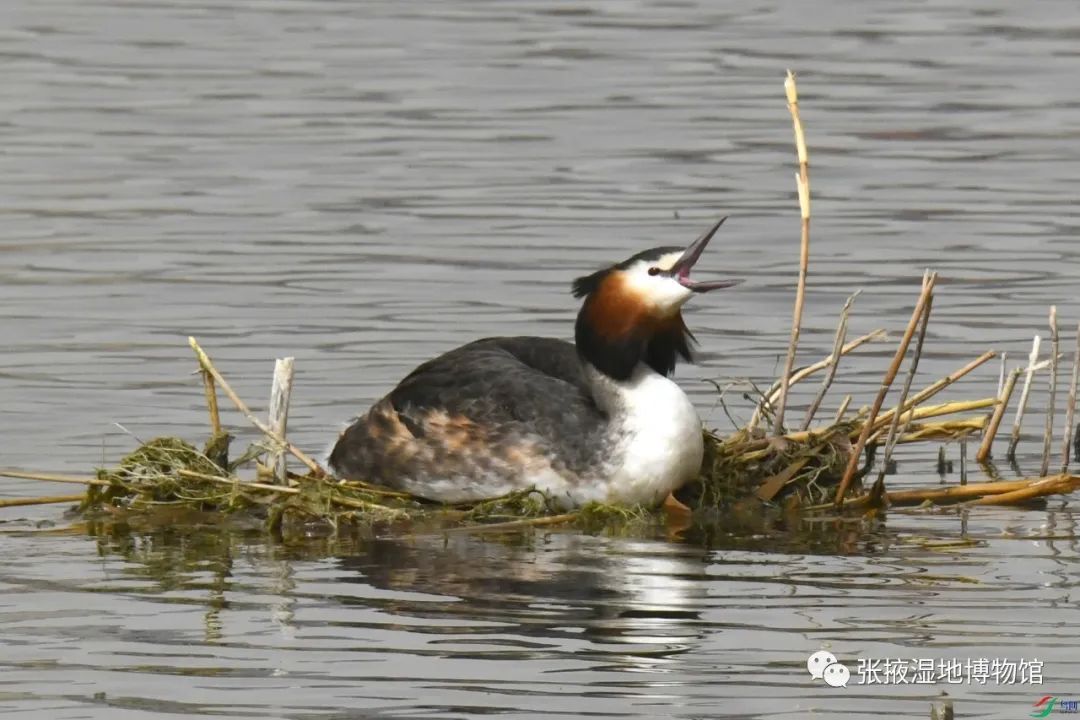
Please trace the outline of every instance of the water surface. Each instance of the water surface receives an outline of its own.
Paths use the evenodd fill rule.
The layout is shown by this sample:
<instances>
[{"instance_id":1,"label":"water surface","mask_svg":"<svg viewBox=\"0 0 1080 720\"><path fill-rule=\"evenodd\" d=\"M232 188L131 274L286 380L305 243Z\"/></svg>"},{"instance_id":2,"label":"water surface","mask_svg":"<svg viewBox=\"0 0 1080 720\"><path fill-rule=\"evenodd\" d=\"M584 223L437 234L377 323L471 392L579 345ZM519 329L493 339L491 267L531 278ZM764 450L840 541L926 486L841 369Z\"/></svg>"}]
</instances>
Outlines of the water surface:
<instances>
[{"instance_id":1,"label":"water surface","mask_svg":"<svg viewBox=\"0 0 1080 720\"><path fill-rule=\"evenodd\" d=\"M295 355L299 369L290 425L295 442L314 451L419 361L472 337L523 332L567 338L574 309L568 280L647 246L688 242L720 214L732 215L700 270L747 278L744 286L697 300L687 319L701 342L700 363L678 375L709 425L729 426L709 380L772 379L787 340L798 240L790 125L781 90L785 67L798 70L812 161L813 259L801 358L824 356L844 297L863 287L850 332L904 326L926 266L943 273L919 381L928 382L993 346L1021 359L1052 302L1070 331L1080 314L1076 300L1080 109L1074 96L1080 17L1073 3L946 2L483 2L123 2L119 0L8 0L0 10L0 329L2 465L83 472L162 432L199 439L207 423L185 336L197 335L244 398L261 407L276 356ZM472 537L321 541L282 548L257 535L201 529L116 533L75 524L56 507L1 510L0 708L14 716L59 718L238 717L767 717L835 713L922 717L943 686L822 687L809 681L804 660L823 646L854 667L856 657L1038 658L1046 662L1043 686L949 686L965 717L1025 717L1041 695L1078 696L1075 504L1058 499L1039 509L889 516L884 527L713 537L707 542L586 537L560 532L497 540ZM847 362L829 412L847 391L868 402L893 350L885 343ZM904 449L894 486L939 482L926 450ZM992 395L998 369L988 366L950 396ZM39 495L52 487L5 479L3 496ZM735 396L729 407L743 421L748 407Z\"/></svg>"}]
</instances>

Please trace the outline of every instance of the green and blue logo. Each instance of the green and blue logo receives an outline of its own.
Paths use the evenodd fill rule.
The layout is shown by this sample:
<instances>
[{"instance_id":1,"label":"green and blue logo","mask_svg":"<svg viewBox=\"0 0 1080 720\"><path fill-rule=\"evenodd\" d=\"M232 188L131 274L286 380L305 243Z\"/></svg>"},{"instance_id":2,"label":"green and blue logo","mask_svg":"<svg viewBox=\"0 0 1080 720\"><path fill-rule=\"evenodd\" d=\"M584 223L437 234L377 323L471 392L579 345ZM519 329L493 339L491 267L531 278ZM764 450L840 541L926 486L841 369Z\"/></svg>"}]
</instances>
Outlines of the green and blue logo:
<instances>
[{"instance_id":1,"label":"green and blue logo","mask_svg":"<svg viewBox=\"0 0 1080 720\"><path fill-rule=\"evenodd\" d=\"M1057 709L1057 713L1066 713L1075 714L1080 713L1080 701L1073 699L1064 700L1056 696L1047 695L1042 697L1033 704L1033 709L1029 716L1033 718L1046 718Z\"/></svg>"},{"instance_id":2,"label":"green and blue logo","mask_svg":"<svg viewBox=\"0 0 1080 720\"><path fill-rule=\"evenodd\" d=\"M1034 709L1029 715L1034 718L1045 718L1052 712L1057 702L1057 697L1047 695L1042 697L1033 704Z\"/></svg>"}]
</instances>

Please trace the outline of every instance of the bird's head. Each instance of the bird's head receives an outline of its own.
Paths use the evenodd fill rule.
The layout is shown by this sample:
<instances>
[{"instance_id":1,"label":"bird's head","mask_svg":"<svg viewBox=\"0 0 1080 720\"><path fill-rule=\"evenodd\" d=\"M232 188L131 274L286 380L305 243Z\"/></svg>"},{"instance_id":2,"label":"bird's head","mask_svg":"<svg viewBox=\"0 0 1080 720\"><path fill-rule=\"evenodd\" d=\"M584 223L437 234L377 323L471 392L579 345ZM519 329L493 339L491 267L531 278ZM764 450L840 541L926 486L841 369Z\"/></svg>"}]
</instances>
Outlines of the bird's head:
<instances>
[{"instance_id":1,"label":"bird's head","mask_svg":"<svg viewBox=\"0 0 1080 720\"><path fill-rule=\"evenodd\" d=\"M713 236L727 218L722 218L686 248L666 246L643 251L617 264L575 280L573 286L574 297L585 298L575 327L575 339L580 355L599 370L617 380L628 379L639 362L644 362L663 375L671 374L678 357L691 360L690 344L694 338L681 318L681 308L694 294L734 286L739 280L700 281L691 279L690 272Z\"/></svg>"}]
</instances>

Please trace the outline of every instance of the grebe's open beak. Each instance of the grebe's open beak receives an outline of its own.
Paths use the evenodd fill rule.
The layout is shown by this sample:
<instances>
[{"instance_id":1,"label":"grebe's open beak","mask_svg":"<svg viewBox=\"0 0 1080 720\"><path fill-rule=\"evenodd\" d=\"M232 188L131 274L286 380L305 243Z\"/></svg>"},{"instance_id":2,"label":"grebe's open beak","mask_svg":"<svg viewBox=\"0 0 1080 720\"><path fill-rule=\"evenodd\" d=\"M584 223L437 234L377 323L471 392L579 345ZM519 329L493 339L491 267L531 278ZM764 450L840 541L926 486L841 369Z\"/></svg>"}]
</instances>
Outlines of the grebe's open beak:
<instances>
[{"instance_id":1,"label":"grebe's open beak","mask_svg":"<svg viewBox=\"0 0 1080 720\"><path fill-rule=\"evenodd\" d=\"M717 289L727 288L739 284L742 280L698 281L690 279L690 272L713 236L728 217L721 218L707 231L692 243L683 253L668 272L673 277L685 287L695 292L701 293Z\"/></svg>"}]
</instances>

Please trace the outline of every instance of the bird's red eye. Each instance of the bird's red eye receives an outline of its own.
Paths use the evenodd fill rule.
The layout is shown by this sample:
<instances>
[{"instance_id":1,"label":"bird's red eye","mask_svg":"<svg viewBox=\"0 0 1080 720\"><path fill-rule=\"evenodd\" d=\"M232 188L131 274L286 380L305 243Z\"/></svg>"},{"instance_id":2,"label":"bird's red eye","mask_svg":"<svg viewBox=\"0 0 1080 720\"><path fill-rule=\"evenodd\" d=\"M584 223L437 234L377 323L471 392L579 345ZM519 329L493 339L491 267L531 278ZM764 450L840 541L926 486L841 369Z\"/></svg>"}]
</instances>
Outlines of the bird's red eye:
<instances>
[{"instance_id":1,"label":"bird's red eye","mask_svg":"<svg viewBox=\"0 0 1080 720\"><path fill-rule=\"evenodd\" d=\"M650 267L648 270L648 275L653 276L657 275L661 272L660 268L656 267Z\"/></svg>"}]
</instances>

